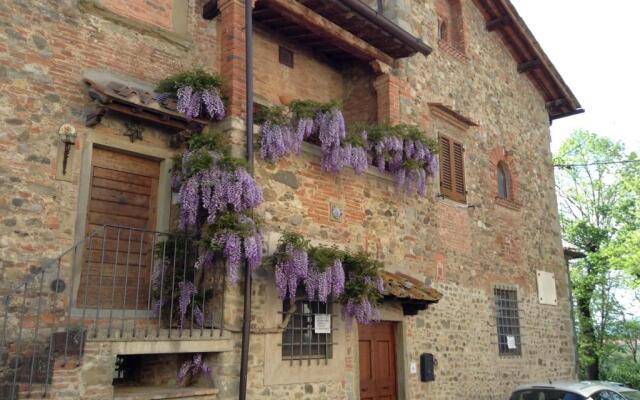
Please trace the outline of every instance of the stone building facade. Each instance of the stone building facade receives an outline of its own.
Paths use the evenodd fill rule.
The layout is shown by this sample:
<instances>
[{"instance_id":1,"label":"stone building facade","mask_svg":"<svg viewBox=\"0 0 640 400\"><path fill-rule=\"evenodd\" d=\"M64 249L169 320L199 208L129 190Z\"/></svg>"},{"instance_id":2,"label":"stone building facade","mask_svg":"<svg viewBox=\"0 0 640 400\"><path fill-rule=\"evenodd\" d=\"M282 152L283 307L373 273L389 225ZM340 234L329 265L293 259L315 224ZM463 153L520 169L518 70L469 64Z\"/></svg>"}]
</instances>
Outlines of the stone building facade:
<instances>
[{"instance_id":1,"label":"stone building facade","mask_svg":"<svg viewBox=\"0 0 640 400\"><path fill-rule=\"evenodd\" d=\"M576 378L575 357L567 278L561 244L550 147L550 119L575 113L580 107L508 0L384 0L377 16L431 46L432 52L393 57L333 20L317 1L256 0L254 40L254 97L259 105L287 104L291 99L340 100L347 123L380 122L418 124L434 141L443 136L463 146L463 199L442 195L440 178L430 180L425 198L399 195L392 177L373 168L358 176L346 170L334 175L321 172L318 146L305 142L302 153L271 164L256 158L255 178L264 191L264 202L257 211L266 226L267 250L272 250L279 231L296 230L315 242L369 251L392 272L403 273L442 293L442 299L414 315L405 315L399 301L384 302L381 318L393 331L395 399L504 399L519 383ZM223 76L228 116L215 126L227 134L239 155L244 147L245 115L244 1L236 0L144 0L86 0L30 1L11 0L0 3L0 288L7 293L91 233L91 170L98 148L155 161L159 168L152 205L154 231L169 231L175 211L168 176L176 149L170 140L175 134L153 123L141 122L142 138L134 141L123 134L136 116L107 113L97 124L86 126L91 104L85 81L112 82L150 90L164 77L198 66ZM139 386L165 388L165 398L238 398L243 297L240 285L225 284L223 321L212 340L86 339L80 363L54 362L48 396L58 399L113 398L117 356L139 357L146 369L136 376ZM333 352L329 360L288 361L282 358L282 302L278 299L272 275L262 269L254 276L247 399L366 399L361 387L363 357L358 325L348 328L339 317L333 317ZM213 381L200 381L190 390L175 390L175 373L186 356L200 351L213 370ZM498 337L496 296L503 290L515 293L519 337ZM276 10L290 16L300 11L312 28L308 37L293 39L263 16ZM78 293L79 274L73 263L59 267L67 288L62 295ZM420 380L420 355L429 352L437 360L434 382ZM66 152L58 132L63 123L72 125L78 136ZM311 44L319 37L338 49L338 56L331 57ZM293 68L278 61L281 47L293 53ZM116 392L117 398L147 398L133 390ZM81 308L72 300L61 300L77 319ZM213 19L203 19L203 9L213 5L220 12ZM508 186L508 196L501 196L499 185ZM365 1L375 12L380 2ZM551 281L550 293L539 271ZM331 215L336 208L342 212L339 219ZM498 177L499 165L508 176Z\"/></svg>"}]
</instances>

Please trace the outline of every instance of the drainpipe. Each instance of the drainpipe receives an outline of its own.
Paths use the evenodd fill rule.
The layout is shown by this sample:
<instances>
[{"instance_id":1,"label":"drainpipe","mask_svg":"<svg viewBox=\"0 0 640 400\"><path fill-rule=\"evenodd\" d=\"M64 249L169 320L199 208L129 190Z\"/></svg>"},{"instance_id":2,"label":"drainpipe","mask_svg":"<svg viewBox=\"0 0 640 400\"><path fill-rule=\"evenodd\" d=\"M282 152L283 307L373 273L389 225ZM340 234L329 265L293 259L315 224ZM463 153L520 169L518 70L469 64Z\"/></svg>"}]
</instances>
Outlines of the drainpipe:
<instances>
[{"instance_id":1,"label":"drainpipe","mask_svg":"<svg viewBox=\"0 0 640 400\"><path fill-rule=\"evenodd\" d=\"M245 58L246 74L246 153L248 164L248 171L253 177L254 173L253 124L253 41L252 0L245 0L245 36L246 54ZM239 400L245 400L246 398L248 371L248 357L250 338L251 308L251 296L252 278L248 263L245 261L244 303L241 356L239 391Z\"/></svg>"}]
</instances>

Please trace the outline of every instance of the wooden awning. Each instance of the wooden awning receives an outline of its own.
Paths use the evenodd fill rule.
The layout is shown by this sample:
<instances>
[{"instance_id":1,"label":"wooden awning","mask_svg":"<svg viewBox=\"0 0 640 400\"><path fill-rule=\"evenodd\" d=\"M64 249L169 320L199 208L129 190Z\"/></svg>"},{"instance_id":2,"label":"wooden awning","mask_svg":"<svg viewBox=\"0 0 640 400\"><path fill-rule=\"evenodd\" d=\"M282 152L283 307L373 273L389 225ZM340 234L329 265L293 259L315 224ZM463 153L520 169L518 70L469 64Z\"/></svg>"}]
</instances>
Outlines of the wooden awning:
<instances>
[{"instance_id":1,"label":"wooden awning","mask_svg":"<svg viewBox=\"0 0 640 400\"><path fill-rule=\"evenodd\" d=\"M428 55L432 49L423 42L369 7L360 2L336 0L257 0L253 14L257 23L281 34L285 37L310 48L337 62L355 59L366 61L378 60L391 65L395 59L408 57L418 52Z\"/></svg>"},{"instance_id":2,"label":"wooden awning","mask_svg":"<svg viewBox=\"0 0 640 400\"><path fill-rule=\"evenodd\" d=\"M99 123L104 115L108 112L113 112L156 124L179 131L200 131L207 125L208 121L203 119L187 120L185 116L176 110L176 100L172 98L166 98L143 88L135 87L116 81L99 82L89 79L84 79L88 92L89 97L94 101L94 110L88 113L86 122L87 126L93 126Z\"/></svg>"},{"instance_id":3,"label":"wooden awning","mask_svg":"<svg viewBox=\"0 0 640 400\"><path fill-rule=\"evenodd\" d=\"M398 272L394 273L383 270L382 278L383 276L385 290L384 295L386 300L397 300L402 304L404 315L416 315L419 310L423 310L427 308L429 304L436 303L442 298L442 293L433 288L428 287L421 281L413 277Z\"/></svg>"},{"instance_id":4,"label":"wooden awning","mask_svg":"<svg viewBox=\"0 0 640 400\"><path fill-rule=\"evenodd\" d=\"M487 31L498 33L518 64L518 72L527 74L545 99L550 119L552 120L584 112L575 96L560 75L535 38L509 0L473 0L485 16Z\"/></svg>"}]
</instances>

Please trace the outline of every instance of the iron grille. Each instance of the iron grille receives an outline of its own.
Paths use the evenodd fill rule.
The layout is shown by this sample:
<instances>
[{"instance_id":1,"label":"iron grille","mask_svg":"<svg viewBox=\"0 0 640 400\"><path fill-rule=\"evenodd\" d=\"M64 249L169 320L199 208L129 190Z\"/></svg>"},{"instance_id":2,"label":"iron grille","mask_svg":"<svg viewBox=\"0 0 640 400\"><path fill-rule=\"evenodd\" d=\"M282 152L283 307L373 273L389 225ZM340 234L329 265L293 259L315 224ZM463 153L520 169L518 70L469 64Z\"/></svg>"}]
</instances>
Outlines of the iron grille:
<instances>
[{"instance_id":1,"label":"iron grille","mask_svg":"<svg viewBox=\"0 0 640 400\"><path fill-rule=\"evenodd\" d=\"M497 331L499 351L500 355L521 355L521 338L518 307L517 290L515 289L495 288L494 291L496 306Z\"/></svg>"},{"instance_id":2,"label":"iron grille","mask_svg":"<svg viewBox=\"0 0 640 400\"><path fill-rule=\"evenodd\" d=\"M295 303L295 310L291 315L282 337L282 358L288 360L310 360L314 359L326 361L332 357L333 348L332 333L315 333L314 324L314 320L317 314L329 315L331 319L332 307L332 303L324 303L317 301L299 301ZM283 301L283 318L287 318L291 306L289 300ZM331 324L331 330L333 333L333 324Z\"/></svg>"}]
</instances>

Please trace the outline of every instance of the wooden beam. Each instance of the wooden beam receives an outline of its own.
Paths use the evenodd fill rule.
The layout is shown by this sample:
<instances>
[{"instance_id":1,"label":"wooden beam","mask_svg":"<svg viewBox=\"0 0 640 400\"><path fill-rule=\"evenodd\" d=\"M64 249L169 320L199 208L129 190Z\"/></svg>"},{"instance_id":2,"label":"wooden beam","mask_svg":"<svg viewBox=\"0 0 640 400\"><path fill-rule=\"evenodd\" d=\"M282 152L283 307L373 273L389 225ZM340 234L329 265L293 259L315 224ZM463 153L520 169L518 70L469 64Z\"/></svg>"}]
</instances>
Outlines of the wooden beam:
<instances>
[{"instance_id":1,"label":"wooden beam","mask_svg":"<svg viewBox=\"0 0 640 400\"><path fill-rule=\"evenodd\" d=\"M213 19L220 14L220 12L218 8L218 1L216 0L209 0L204 4L203 9L202 15L204 19L211 20Z\"/></svg>"},{"instance_id":2,"label":"wooden beam","mask_svg":"<svg viewBox=\"0 0 640 400\"><path fill-rule=\"evenodd\" d=\"M567 102L565 98L560 98L558 99L557 99L546 102L546 107L547 109L551 109L555 108L560 107L566 104Z\"/></svg>"},{"instance_id":3,"label":"wooden beam","mask_svg":"<svg viewBox=\"0 0 640 400\"><path fill-rule=\"evenodd\" d=\"M348 53L358 58L369 61L376 59L393 66L394 59L390 56L313 11L295 0L259 0L291 21L302 26Z\"/></svg>"},{"instance_id":4,"label":"wooden beam","mask_svg":"<svg viewBox=\"0 0 640 400\"><path fill-rule=\"evenodd\" d=\"M525 73L538 68L542 67L542 64L540 60L536 58L531 60L520 63L517 68L519 73Z\"/></svg>"},{"instance_id":5,"label":"wooden beam","mask_svg":"<svg viewBox=\"0 0 640 400\"><path fill-rule=\"evenodd\" d=\"M512 23L512 21L511 17L507 15L503 15L487 22L486 27L487 31L491 32L497 29L508 25Z\"/></svg>"}]
</instances>

